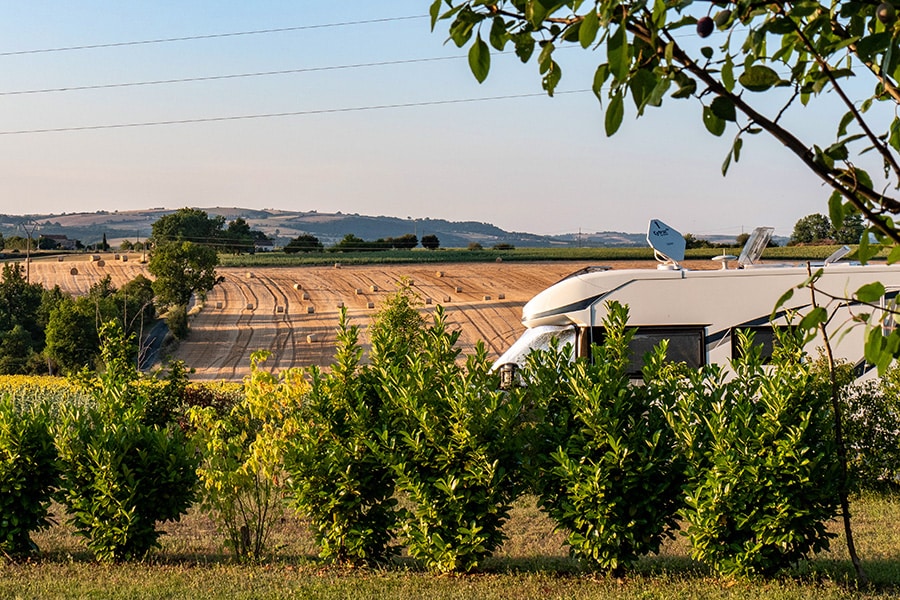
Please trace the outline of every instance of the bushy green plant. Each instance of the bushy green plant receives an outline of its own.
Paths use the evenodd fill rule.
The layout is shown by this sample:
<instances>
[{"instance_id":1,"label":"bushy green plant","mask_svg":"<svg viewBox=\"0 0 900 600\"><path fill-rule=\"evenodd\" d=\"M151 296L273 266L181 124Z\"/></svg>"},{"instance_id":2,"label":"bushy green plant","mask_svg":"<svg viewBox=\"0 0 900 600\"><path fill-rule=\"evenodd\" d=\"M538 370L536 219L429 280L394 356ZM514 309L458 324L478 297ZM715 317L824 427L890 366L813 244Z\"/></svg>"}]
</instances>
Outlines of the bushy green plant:
<instances>
[{"instance_id":1,"label":"bushy green plant","mask_svg":"<svg viewBox=\"0 0 900 600\"><path fill-rule=\"evenodd\" d=\"M86 382L95 402L87 407L68 407L63 410L56 436L62 471L61 498L67 508L76 531L86 538L88 547L99 560L108 561L141 557L158 544L157 521L178 520L194 501L197 463L194 452L180 429L171 424L163 426L148 422L146 411L148 400L141 387L132 385L137 376L127 348L130 341L117 326L105 326L103 332L102 356L105 369Z\"/></svg>"},{"instance_id":2,"label":"bushy green plant","mask_svg":"<svg viewBox=\"0 0 900 600\"><path fill-rule=\"evenodd\" d=\"M688 460L686 504L682 514L695 558L708 563L723 575L769 575L813 553L827 548L833 535L825 526L837 513L841 476L833 437L831 405L825 386L816 380L810 365L805 362L800 340L792 334L782 335L770 365L764 368L758 347L742 334L743 357L733 362L733 376L727 379L719 366L708 366L696 371L684 369L669 380L679 397L670 418Z\"/></svg>"},{"instance_id":3,"label":"bushy green plant","mask_svg":"<svg viewBox=\"0 0 900 600\"><path fill-rule=\"evenodd\" d=\"M393 475L383 463L373 444L376 430L382 429L382 402L368 368L360 364L362 350L358 342L359 327L348 325L346 312L342 310L335 361L328 373L314 367L310 369L308 392L285 411L283 438L284 465L289 475L288 487L293 507L310 521L323 558L340 563L367 563L384 560L396 551L390 544L396 519ZM299 385L283 378L272 392L283 397L293 393Z\"/></svg>"},{"instance_id":4,"label":"bushy green plant","mask_svg":"<svg viewBox=\"0 0 900 600\"><path fill-rule=\"evenodd\" d=\"M279 455L267 441L266 432L281 427L280 395L276 391L278 383L272 374L259 368L268 353L258 352L252 356L252 371L245 384L245 397L221 413L214 406L192 407L188 413L197 443L202 453L202 461L197 471L201 485L202 508L211 513L219 528L226 535L226 543L239 558L255 560L262 557L271 528L283 515L283 490L284 476ZM301 380L291 394L302 394L303 384Z\"/></svg>"},{"instance_id":5,"label":"bushy green plant","mask_svg":"<svg viewBox=\"0 0 900 600\"><path fill-rule=\"evenodd\" d=\"M410 345L415 351L402 353L382 352L374 365L391 414L391 422L381 435L387 458L396 475L398 489L405 493L410 505L403 513L402 534L411 555L422 560L429 569L440 572L470 571L495 550L505 538L502 529L511 504L522 490L521 463L523 455L525 419L519 392L506 393L498 390L499 378L490 371L484 347L480 344L463 366L457 364L458 350L455 345L460 332L448 332L442 309L437 309L432 326L419 331Z\"/></svg>"},{"instance_id":6,"label":"bushy green plant","mask_svg":"<svg viewBox=\"0 0 900 600\"><path fill-rule=\"evenodd\" d=\"M635 332L626 329L627 309L612 303L604 323L605 335L603 345L593 347L591 360L570 361L571 348L536 352L530 356L523 376L537 413L531 465L532 481L542 509L568 534L567 541L573 554L594 566L614 572L626 568L644 554L659 552L661 543L675 529L684 468L665 414L672 404L672 395L656 383L663 364L664 348L659 349L649 358L641 384L630 381L628 343Z\"/></svg>"},{"instance_id":7,"label":"bushy green plant","mask_svg":"<svg viewBox=\"0 0 900 600\"><path fill-rule=\"evenodd\" d=\"M48 517L51 494L58 482L57 456L50 430L50 420L44 404L33 404L19 408L11 397L5 395L0 398L0 553L12 558L28 554L36 549L30 538L30 532L46 527L51 523Z\"/></svg>"},{"instance_id":8,"label":"bushy green plant","mask_svg":"<svg viewBox=\"0 0 900 600\"><path fill-rule=\"evenodd\" d=\"M846 383L842 388L841 400L843 409L844 436L847 444L848 458L848 471L851 487L860 490L874 490L897 489L900 484L900 367L895 366L888 370L883 377L856 383Z\"/></svg>"}]
</instances>

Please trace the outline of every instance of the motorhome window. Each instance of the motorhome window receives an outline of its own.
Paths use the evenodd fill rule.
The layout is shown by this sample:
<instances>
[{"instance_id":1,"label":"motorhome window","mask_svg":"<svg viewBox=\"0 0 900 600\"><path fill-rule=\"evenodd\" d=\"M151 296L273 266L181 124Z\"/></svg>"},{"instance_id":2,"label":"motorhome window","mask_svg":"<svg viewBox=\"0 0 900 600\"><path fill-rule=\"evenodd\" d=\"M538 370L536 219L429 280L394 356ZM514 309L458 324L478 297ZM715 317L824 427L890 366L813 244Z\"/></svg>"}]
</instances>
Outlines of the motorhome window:
<instances>
[{"instance_id":1,"label":"motorhome window","mask_svg":"<svg viewBox=\"0 0 900 600\"><path fill-rule=\"evenodd\" d=\"M631 360L629 375L634 376L639 376L644 365L644 356L650 352L664 340L668 340L667 360L674 362L682 362L693 368L699 368L705 364L705 328L697 326L660 327L652 326L636 327L637 330L629 345ZM602 344L606 334L602 327L591 328L589 343Z\"/></svg>"},{"instance_id":2,"label":"motorhome window","mask_svg":"<svg viewBox=\"0 0 900 600\"><path fill-rule=\"evenodd\" d=\"M761 326L743 327L732 329L731 333L732 347L732 357L737 360L743 356L743 350L740 342L739 331L745 331L753 334L753 345L761 347L761 357L763 364L767 364L771 363L776 336L776 329L781 329L769 325Z\"/></svg>"}]
</instances>

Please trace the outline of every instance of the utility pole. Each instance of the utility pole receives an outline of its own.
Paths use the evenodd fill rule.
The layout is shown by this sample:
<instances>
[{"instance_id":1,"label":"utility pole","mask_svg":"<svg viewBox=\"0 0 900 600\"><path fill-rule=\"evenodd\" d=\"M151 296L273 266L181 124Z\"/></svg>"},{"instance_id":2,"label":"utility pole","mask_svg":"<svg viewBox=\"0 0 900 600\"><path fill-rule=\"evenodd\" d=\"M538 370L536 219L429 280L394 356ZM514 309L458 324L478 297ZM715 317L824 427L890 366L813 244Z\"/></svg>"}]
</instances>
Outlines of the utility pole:
<instances>
[{"instance_id":1,"label":"utility pole","mask_svg":"<svg viewBox=\"0 0 900 600\"><path fill-rule=\"evenodd\" d=\"M26 283L30 284L30 252L32 241L32 237L34 232L38 226L37 222L33 221L22 222L20 225L27 235L26 256ZM30 230L26 224L26 223L30 224Z\"/></svg>"}]
</instances>

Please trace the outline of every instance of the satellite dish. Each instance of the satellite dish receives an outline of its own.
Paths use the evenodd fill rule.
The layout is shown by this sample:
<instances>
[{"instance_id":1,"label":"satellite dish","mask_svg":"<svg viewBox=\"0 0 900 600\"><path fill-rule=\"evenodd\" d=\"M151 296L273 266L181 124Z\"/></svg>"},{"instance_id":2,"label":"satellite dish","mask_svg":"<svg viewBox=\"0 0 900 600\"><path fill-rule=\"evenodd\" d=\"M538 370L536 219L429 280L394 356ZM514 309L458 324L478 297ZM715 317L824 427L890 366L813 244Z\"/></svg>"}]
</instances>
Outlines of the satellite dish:
<instances>
[{"instance_id":1,"label":"satellite dish","mask_svg":"<svg viewBox=\"0 0 900 600\"><path fill-rule=\"evenodd\" d=\"M673 263L677 266L678 262L684 260L686 244L685 240L681 233L657 219L650 220L647 236L647 240L650 246L654 249L657 260L663 263Z\"/></svg>"}]
</instances>

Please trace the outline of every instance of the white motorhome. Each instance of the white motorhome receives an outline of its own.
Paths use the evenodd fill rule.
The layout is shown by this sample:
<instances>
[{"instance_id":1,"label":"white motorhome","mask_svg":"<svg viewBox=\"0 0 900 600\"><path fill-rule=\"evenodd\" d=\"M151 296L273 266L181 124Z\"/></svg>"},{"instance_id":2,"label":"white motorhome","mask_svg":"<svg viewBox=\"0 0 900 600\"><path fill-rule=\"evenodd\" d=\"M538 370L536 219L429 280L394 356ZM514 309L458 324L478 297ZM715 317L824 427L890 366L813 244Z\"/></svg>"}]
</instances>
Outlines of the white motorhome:
<instances>
[{"instance_id":1,"label":"white motorhome","mask_svg":"<svg viewBox=\"0 0 900 600\"><path fill-rule=\"evenodd\" d=\"M629 307L629 326L638 329L632 343L634 375L640 371L643 355L664 339L668 339L668 358L697 367L710 363L726 364L739 354L736 332L743 329L755 332L755 341L770 350L775 328L786 326L788 311L803 315L813 307L809 289L797 290L770 321L775 305L785 292L808 279L808 265L764 264L757 262L772 235L774 228L756 228L739 256L717 256L722 268L711 270L687 270L678 265L684 258L685 240L677 231L655 219L649 224L648 238L659 262L656 269L632 269L614 270L607 267L593 267L578 271L539 293L524 306L522 322L527 328L524 334L494 364L509 382L516 368L524 365L527 354L535 348L547 348L552 338L573 345L577 356L587 356L592 343L602 343L607 302L616 301ZM900 266L839 262L850 251L845 246L820 265L812 265L813 270L824 269L816 288L835 297L848 298L862 286L877 280L883 283L891 300L900 288ZM865 327L846 327L853 314L873 309L843 302L828 327L831 334L843 325L842 335L832 336L835 356L856 365L859 376L868 370L863 358ZM812 340L808 349L812 351L822 340ZM828 300L821 294L818 301L824 305ZM737 262L737 268L729 268L729 262Z\"/></svg>"}]
</instances>

